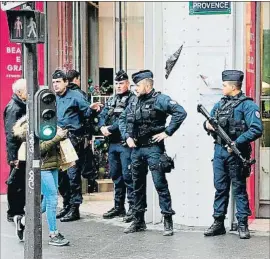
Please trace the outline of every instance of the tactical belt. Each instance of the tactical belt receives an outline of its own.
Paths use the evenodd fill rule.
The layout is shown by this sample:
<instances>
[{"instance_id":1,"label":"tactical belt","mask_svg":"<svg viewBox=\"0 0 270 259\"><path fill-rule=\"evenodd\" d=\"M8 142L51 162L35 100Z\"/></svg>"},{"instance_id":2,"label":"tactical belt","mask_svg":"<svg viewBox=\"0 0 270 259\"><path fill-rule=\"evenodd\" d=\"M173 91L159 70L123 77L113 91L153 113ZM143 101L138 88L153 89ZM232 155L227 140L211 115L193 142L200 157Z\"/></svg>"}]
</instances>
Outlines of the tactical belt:
<instances>
[{"instance_id":1,"label":"tactical belt","mask_svg":"<svg viewBox=\"0 0 270 259\"><path fill-rule=\"evenodd\" d=\"M152 138L146 138L148 139L143 138L140 138L136 139L135 143L137 147L144 147L156 145L157 143L152 140Z\"/></svg>"}]
</instances>

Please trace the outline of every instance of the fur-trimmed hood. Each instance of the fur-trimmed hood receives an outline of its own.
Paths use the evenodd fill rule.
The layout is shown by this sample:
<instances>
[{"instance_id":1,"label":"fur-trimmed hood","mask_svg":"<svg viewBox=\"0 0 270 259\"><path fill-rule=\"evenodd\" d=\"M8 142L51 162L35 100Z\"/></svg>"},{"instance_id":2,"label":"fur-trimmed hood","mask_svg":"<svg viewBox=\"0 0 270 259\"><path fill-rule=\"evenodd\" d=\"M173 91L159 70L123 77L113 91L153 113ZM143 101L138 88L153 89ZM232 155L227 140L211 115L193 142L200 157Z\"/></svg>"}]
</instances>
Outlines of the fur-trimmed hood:
<instances>
[{"instance_id":1,"label":"fur-trimmed hood","mask_svg":"<svg viewBox=\"0 0 270 259\"><path fill-rule=\"evenodd\" d=\"M22 141L26 141L26 137L27 129L28 125L26 119L27 118L26 115L22 117L18 120L17 121L13 127L13 130L14 136L22 140Z\"/></svg>"}]
</instances>

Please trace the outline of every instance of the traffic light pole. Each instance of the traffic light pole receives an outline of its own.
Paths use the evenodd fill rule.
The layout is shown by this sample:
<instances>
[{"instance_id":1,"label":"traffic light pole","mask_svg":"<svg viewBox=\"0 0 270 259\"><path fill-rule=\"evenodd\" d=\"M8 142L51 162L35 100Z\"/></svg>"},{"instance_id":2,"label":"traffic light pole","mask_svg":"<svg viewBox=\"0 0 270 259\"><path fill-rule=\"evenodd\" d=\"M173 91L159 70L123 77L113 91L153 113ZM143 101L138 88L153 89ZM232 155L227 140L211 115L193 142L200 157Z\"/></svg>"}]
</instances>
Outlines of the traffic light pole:
<instances>
[{"instance_id":1,"label":"traffic light pole","mask_svg":"<svg viewBox=\"0 0 270 259\"><path fill-rule=\"evenodd\" d=\"M28 124L27 135L27 148L26 171L26 223L25 234L24 257L26 259L42 259L42 227L40 203L41 203L41 185L40 162L40 158L39 139L35 136L34 129L34 96L38 89L37 66L37 44L28 44L30 43L24 45L24 68L27 84L28 97L27 104L27 120Z\"/></svg>"}]
</instances>

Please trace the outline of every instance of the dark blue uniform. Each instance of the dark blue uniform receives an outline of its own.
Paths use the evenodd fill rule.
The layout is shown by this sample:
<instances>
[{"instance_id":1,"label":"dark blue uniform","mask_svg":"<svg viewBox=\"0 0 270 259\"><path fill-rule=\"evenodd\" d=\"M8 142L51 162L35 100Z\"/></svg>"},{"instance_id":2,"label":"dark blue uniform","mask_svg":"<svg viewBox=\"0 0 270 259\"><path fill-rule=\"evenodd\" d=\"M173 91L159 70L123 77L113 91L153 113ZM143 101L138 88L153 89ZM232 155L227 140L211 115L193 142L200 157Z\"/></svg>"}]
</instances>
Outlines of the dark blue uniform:
<instances>
[{"instance_id":1,"label":"dark blue uniform","mask_svg":"<svg viewBox=\"0 0 270 259\"><path fill-rule=\"evenodd\" d=\"M237 212L236 214L237 220L247 222L247 218L251 215L246 188L246 175L242 171L242 166L241 161L232 153L228 153L221 140L217 140L215 147L215 151L213 163L214 173L214 183L216 190L214 205L214 212L213 217L215 218L220 217L225 218L226 213L229 200L230 180L232 180L232 187L235 195ZM243 152L246 157L249 157L251 151L250 142L254 141L262 135L263 128L261 119L260 118L259 108L251 99L246 99L233 109L231 118L228 118L228 124L231 123L226 129L225 125L226 132L235 142L237 147ZM220 113L223 107L227 104L226 113L229 109L229 103L235 103L245 96L242 92L240 94L234 97L225 97L215 105L211 112L211 116L216 116L220 121Z\"/></svg>"},{"instance_id":2,"label":"dark blue uniform","mask_svg":"<svg viewBox=\"0 0 270 259\"><path fill-rule=\"evenodd\" d=\"M183 107L178 104L168 96L158 93L153 89L149 94L145 95L136 102L132 103L127 109L121 118L121 126L120 128L125 139L129 137L136 139L137 148L132 149L131 161L132 159L132 172L134 184L135 202L134 211L144 213L146 208L146 181L147 167L143 164L147 164L152 174L154 184L159 196L161 213L171 215L175 214L171 205L171 198L165 173L160 170L159 166L160 157L165 151L164 141L157 143L153 143L151 140L152 136L165 131L168 136L172 136L182 123L187 115ZM170 123L166 129L165 126L168 115L172 116ZM125 119L127 122L127 126L125 130Z\"/></svg>"},{"instance_id":3,"label":"dark blue uniform","mask_svg":"<svg viewBox=\"0 0 270 259\"><path fill-rule=\"evenodd\" d=\"M123 140L120 133L118 123L119 117L129 103L133 101L135 95L128 91L121 95L117 95L107 102L99 117L99 127L112 125L108 129L111 134L108 138L110 143L109 147L108 160L109 158L110 175L114 183L114 189L115 193L114 197L115 203L115 208L124 209L125 197L127 191L127 197L130 208L133 206L133 196L132 198L133 189L131 172L130 168L131 162L130 158L131 150L127 145L123 145Z\"/></svg>"},{"instance_id":4,"label":"dark blue uniform","mask_svg":"<svg viewBox=\"0 0 270 259\"><path fill-rule=\"evenodd\" d=\"M225 230L223 224L227 211L229 199L230 183L232 182L233 193L235 198L237 211L236 215L239 225L243 226L247 229L248 216L251 215L246 187L246 179L249 175L249 170L243 167L241 160L233 153L228 152L224 142L218 137L216 137L214 151L213 167L214 173L214 185L216 190L214 204L214 214L213 214L216 223L221 223L215 232L215 222L212 226L205 235L213 235L225 233ZM250 142L254 141L262 135L263 127L260 117L259 107L251 100L253 99L246 97L241 91L235 96L225 96L214 106L210 114L218 120L219 124L233 141L242 153L244 157L249 159L251 154L251 147ZM223 81L231 81L242 82L243 78L243 73L240 71L230 70L223 72Z\"/></svg>"},{"instance_id":5,"label":"dark blue uniform","mask_svg":"<svg viewBox=\"0 0 270 259\"><path fill-rule=\"evenodd\" d=\"M98 126L101 128L103 126L109 126L108 131L112 134L108 136L109 144L108 159L109 161L110 175L114 183L114 209L110 210L109 212L104 214L104 218L112 218L120 214L125 215L125 208L124 206L126 193L129 206L130 215L132 210L134 201L133 196L133 185L131 171L131 149L126 145L121 136L118 123L120 114L124 111L128 104L134 101L135 96L132 92L128 91L122 94L118 94L108 100L99 117L99 122ZM125 72L121 70L116 75L115 81L120 81L129 80Z\"/></svg>"},{"instance_id":6,"label":"dark blue uniform","mask_svg":"<svg viewBox=\"0 0 270 259\"><path fill-rule=\"evenodd\" d=\"M83 123L85 117L89 117L91 113L90 104L86 99L79 91L75 90L71 90L68 88L64 95L60 96L57 96L56 100L57 106L57 112L58 126L65 128L69 130L68 136L70 139L77 153L80 154L80 152L83 148L84 142L84 134ZM64 202L64 207L74 206L78 208L82 201L81 182L80 163L80 159L76 161L76 165L72 167L67 170L67 175L69 179L69 184L66 175L65 177L66 172L62 172L63 179L61 179L62 184L59 183L59 191L63 194Z\"/></svg>"}]
</instances>

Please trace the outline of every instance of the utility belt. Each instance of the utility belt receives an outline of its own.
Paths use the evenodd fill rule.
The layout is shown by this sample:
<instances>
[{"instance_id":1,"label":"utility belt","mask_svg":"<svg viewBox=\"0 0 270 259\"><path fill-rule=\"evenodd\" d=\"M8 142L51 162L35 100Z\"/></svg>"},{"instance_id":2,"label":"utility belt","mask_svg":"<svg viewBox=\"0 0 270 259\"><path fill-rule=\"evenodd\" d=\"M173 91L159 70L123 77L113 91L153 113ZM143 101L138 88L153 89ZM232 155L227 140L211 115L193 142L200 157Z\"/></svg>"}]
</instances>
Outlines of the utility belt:
<instances>
[{"instance_id":1,"label":"utility belt","mask_svg":"<svg viewBox=\"0 0 270 259\"><path fill-rule=\"evenodd\" d=\"M156 145L158 144L158 142L154 142L152 139L152 137L146 137L148 138L144 137L146 138L142 137L137 138L135 139L135 143L137 147L146 147Z\"/></svg>"},{"instance_id":2,"label":"utility belt","mask_svg":"<svg viewBox=\"0 0 270 259\"><path fill-rule=\"evenodd\" d=\"M75 132L71 131L69 131L67 135L67 136L70 140L74 147L77 152L79 151L81 145L85 140L85 136L80 134L76 134Z\"/></svg>"}]
</instances>

